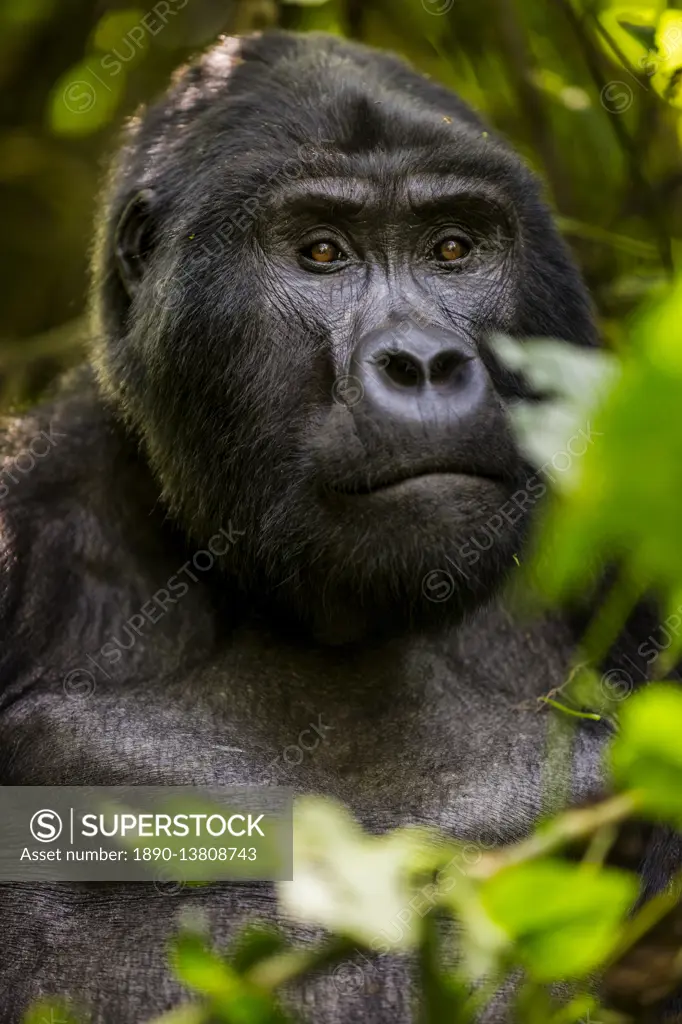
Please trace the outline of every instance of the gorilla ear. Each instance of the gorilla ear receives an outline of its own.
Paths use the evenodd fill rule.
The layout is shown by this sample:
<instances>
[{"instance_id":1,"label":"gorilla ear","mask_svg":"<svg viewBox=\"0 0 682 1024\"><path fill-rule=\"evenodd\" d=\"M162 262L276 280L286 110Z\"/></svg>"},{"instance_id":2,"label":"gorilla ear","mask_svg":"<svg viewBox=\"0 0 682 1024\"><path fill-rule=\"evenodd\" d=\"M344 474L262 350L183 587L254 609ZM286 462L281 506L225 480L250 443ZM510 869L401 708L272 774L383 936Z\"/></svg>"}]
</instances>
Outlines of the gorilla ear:
<instances>
[{"instance_id":1,"label":"gorilla ear","mask_svg":"<svg viewBox=\"0 0 682 1024\"><path fill-rule=\"evenodd\" d=\"M146 264L154 244L153 217L155 205L155 193L150 189L145 189L136 194L127 204L118 222L114 243L115 258L121 280L130 298L134 298L144 275Z\"/></svg>"}]
</instances>

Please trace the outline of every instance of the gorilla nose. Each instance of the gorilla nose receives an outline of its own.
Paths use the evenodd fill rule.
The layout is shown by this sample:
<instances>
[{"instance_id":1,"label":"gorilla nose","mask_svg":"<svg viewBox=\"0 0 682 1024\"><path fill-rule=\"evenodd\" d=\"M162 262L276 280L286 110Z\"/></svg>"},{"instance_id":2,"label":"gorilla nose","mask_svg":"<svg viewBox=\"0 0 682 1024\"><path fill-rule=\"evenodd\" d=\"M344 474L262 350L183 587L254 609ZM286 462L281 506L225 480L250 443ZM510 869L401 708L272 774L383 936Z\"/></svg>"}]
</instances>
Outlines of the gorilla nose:
<instances>
[{"instance_id":1,"label":"gorilla nose","mask_svg":"<svg viewBox=\"0 0 682 1024\"><path fill-rule=\"evenodd\" d=\"M407 329L375 332L362 339L353 354L350 373L361 383L363 395L361 409L375 420L388 419L395 426L419 423L422 429L430 425L442 428L450 418L461 420L475 415L489 397L489 379L485 368L472 345L455 333L436 329L426 331L412 327Z\"/></svg>"}]
</instances>

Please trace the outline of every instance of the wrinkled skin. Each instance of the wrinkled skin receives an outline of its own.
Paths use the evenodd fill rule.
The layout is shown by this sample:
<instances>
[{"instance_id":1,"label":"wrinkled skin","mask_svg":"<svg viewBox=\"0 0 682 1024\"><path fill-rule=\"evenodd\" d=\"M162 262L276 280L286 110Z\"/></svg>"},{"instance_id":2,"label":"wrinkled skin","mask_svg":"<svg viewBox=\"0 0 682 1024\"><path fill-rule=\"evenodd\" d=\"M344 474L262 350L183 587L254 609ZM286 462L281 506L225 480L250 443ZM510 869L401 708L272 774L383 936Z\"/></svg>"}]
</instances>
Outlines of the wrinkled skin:
<instances>
[{"instance_id":1,"label":"wrinkled skin","mask_svg":"<svg viewBox=\"0 0 682 1024\"><path fill-rule=\"evenodd\" d=\"M165 98L131 125L107 189L95 259L93 363L64 382L54 400L7 426L1 497L0 783L9 784L269 783L338 796L373 830L424 822L477 842L498 843L525 835L540 811L546 720L535 698L564 681L576 639L571 623L559 616L520 626L497 598L545 489L519 457L509 428L508 407L526 387L495 363L489 335L555 336L577 346L597 343L588 298L529 172L459 99L386 55L325 37L274 35L223 42L179 75ZM64 992L92 1010L94 1021L131 1024L178 1004L183 992L165 965L165 946L181 908L200 905L208 914L216 943L225 946L246 919L277 916L272 888L264 883L162 893L141 885L0 886L0 1021L13 1023L38 995ZM289 998L315 1022L398 1024L412 1019L409 962L384 956L373 968L306 981ZM583 722L553 780L579 800L598 792L605 723ZM672 852L652 845L642 868L652 888L666 876ZM17 470L18 458L44 430L49 441L29 474ZM610 660L638 665L635 623ZM216 555L211 569L193 559L208 548ZM486 1019L506 1019L501 999Z\"/></svg>"}]
</instances>

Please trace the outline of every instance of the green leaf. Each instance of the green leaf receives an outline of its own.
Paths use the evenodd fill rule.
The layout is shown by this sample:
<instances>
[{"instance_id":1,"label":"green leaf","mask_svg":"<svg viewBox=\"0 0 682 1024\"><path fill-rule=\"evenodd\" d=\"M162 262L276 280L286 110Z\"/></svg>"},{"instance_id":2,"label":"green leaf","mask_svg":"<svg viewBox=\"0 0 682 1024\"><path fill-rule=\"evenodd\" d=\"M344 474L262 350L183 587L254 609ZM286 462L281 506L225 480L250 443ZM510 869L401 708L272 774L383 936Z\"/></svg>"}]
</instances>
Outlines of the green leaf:
<instances>
[{"instance_id":1,"label":"green leaf","mask_svg":"<svg viewBox=\"0 0 682 1024\"><path fill-rule=\"evenodd\" d=\"M240 993L242 984L236 971L217 954L207 947L204 937L195 932L183 931L174 941L171 948L171 960L178 978L189 987L209 997L218 998L231 997Z\"/></svg>"},{"instance_id":2,"label":"green leaf","mask_svg":"<svg viewBox=\"0 0 682 1024\"><path fill-rule=\"evenodd\" d=\"M656 25L650 25L634 24L618 17L618 23L622 29L628 33L643 47L647 49L653 49L655 45L656 29Z\"/></svg>"},{"instance_id":3,"label":"green leaf","mask_svg":"<svg viewBox=\"0 0 682 1024\"><path fill-rule=\"evenodd\" d=\"M265 925L250 925L238 937L233 948L230 952L230 960L233 967L239 974L245 974L253 967L262 961L280 953L286 948L287 944L285 938L281 932L273 926Z\"/></svg>"},{"instance_id":4,"label":"green leaf","mask_svg":"<svg viewBox=\"0 0 682 1024\"><path fill-rule=\"evenodd\" d=\"M5 0L2 12L3 20L15 25L25 25L33 22L47 19L52 12L56 0Z\"/></svg>"},{"instance_id":5,"label":"green leaf","mask_svg":"<svg viewBox=\"0 0 682 1024\"><path fill-rule=\"evenodd\" d=\"M290 12L293 19L292 26L298 31L320 31L338 35L346 35L346 12L344 0L289 0L282 1L295 9Z\"/></svg>"},{"instance_id":6,"label":"green leaf","mask_svg":"<svg viewBox=\"0 0 682 1024\"><path fill-rule=\"evenodd\" d=\"M207 947L204 936L198 932L187 930L180 933L171 947L171 960L177 976L182 982L208 999L211 1012L211 1020L217 1018L229 1024L283 1024L287 1019L274 998L242 978L226 960Z\"/></svg>"},{"instance_id":7,"label":"green leaf","mask_svg":"<svg viewBox=\"0 0 682 1024\"><path fill-rule=\"evenodd\" d=\"M553 1021L554 1002L546 988L531 981L526 981L520 987L516 999L516 1015L515 1020L521 1021L525 1024L544 1024L548 1021Z\"/></svg>"},{"instance_id":8,"label":"green leaf","mask_svg":"<svg viewBox=\"0 0 682 1024\"><path fill-rule=\"evenodd\" d=\"M599 1024L605 1015L600 1009L598 1001L593 995L585 993L577 996L568 1003L561 1006L551 1020L551 1024L591 1024ZM608 1024L604 1019L603 1024ZM614 1019L613 1024L618 1024Z\"/></svg>"},{"instance_id":9,"label":"green leaf","mask_svg":"<svg viewBox=\"0 0 682 1024\"><path fill-rule=\"evenodd\" d=\"M618 937L618 928L636 899L638 888L636 877L614 869L597 871L563 861L548 859L507 868L491 878L481 889L481 903L492 921L505 931L514 946L512 954L524 966L531 977L542 982L583 977L597 968L613 949Z\"/></svg>"},{"instance_id":10,"label":"green leaf","mask_svg":"<svg viewBox=\"0 0 682 1024\"><path fill-rule=\"evenodd\" d=\"M214 1024L215 1017L209 1018L209 1014L206 1007L195 1004L183 1004L170 1011L166 1012L150 1021L145 1022L145 1024Z\"/></svg>"},{"instance_id":11,"label":"green leaf","mask_svg":"<svg viewBox=\"0 0 682 1024\"><path fill-rule=\"evenodd\" d=\"M657 20L666 5L662 0L653 0L647 3L612 3L599 16L599 20L617 47L618 53L600 34L596 39L614 63L622 67L621 55L638 70L643 70L647 65L647 52L656 29Z\"/></svg>"},{"instance_id":12,"label":"green leaf","mask_svg":"<svg viewBox=\"0 0 682 1024\"><path fill-rule=\"evenodd\" d=\"M611 768L615 782L621 787L638 791L643 812L682 827L682 691L678 687L653 684L641 690L624 703L619 716L620 731L611 746L609 754Z\"/></svg>"},{"instance_id":13,"label":"green leaf","mask_svg":"<svg viewBox=\"0 0 682 1024\"><path fill-rule=\"evenodd\" d=\"M294 820L294 881L279 883L280 898L286 913L309 924L318 925L374 950L407 949L417 944L421 931L422 919L418 913L410 912L409 901L418 895L414 878L430 869L436 871L448 848L427 830L403 829L378 837L365 835L343 807L331 801L315 798L305 798L297 802Z\"/></svg>"},{"instance_id":14,"label":"green leaf","mask_svg":"<svg viewBox=\"0 0 682 1024\"><path fill-rule=\"evenodd\" d=\"M655 40L657 52L651 56L651 67L654 71L652 82L653 87L664 99L675 107L682 108L682 11L667 10L662 14L658 24Z\"/></svg>"},{"instance_id":15,"label":"green leaf","mask_svg":"<svg viewBox=\"0 0 682 1024\"><path fill-rule=\"evenodd\" d=\"M614 356L604 351L567 346L564 342L542 339L520 342L507 336L497 335L490 342L497 356L506 367L525 378L537 394L547 396L542 402L517 402L509 412L522 449L531 462L539 467L547 466L552 473L551 461L557 454L585 447L577 444L591 410L618 378L619 366ZM567 471L562 464L552 478L556 485L569 486L572 470L577 464L577 459L572 457Z\"/></svg>"},{"instance_id":16,"label":"green leaf","mask_svg":"<svg viewBox=\"0 0 682 1024\"><path fill-rule=\"evenodd\" d=\"M655 671L658 669L660 677L666 676L674 667L682 656L682 588L670 595L667 605L667 616L661 623L661 636L654 645L653 639L649 637L649 647L645 652L648 659L654 652L658 650L658 659L655 666Z\"/></svg>"},{"instance_id":17,"label":"green leaf","mask_svg":"<svg viewBox=\"0 0 682 1024\"><path fill-rule=\"evenodd\" d=\"M138 7L106 12L100 19L96 27L92 41L93 48L106 52L123 47L122 52L127 59L128 53L133 54L137 51L144 53L149 44L149 35L143 23L146 12Z\"/></svg>"},{"instance_id":18,"label":"green leaf","mask_svg":"<svg viewBox=\"0 0 682 1024\"><path fill-rule=\"evenodd\" d=\"M679 542L679 525L682 518L682 284L680 277L662 300L648 306L632 328L619 375L606 398L594 412L587 412L584 431L588 443L569 447L561 462L549 468L561 470L553 476L564 478L563 466L570 465L567 482L544 522L538 554L539 584L552 600L585 591L601 563L622 562L624 576L656 589L664 602L680 590L682 582L682 547Z\"/></svg>"},{"instance_id":19,"label":"green leaf","mask_svg":"<svg viewBox=\"0 0 682 1024\"><path fill-rule=\"evenodd\" d=\"M438 928L438 920L435 914L429 914L424 921L424 939L420 948L419 961L422 991L420 1005L420 1024L441 1024L448 1021L463 1023L471 1018L464 1015L468 999L468 992L463 983L450 973L444 970L440 961L441 955L441 946Z\"/></svg>"},{"instance_id":20,"label":"green leaf","mask_svg":"<svg viewBox=\"0 0 682 1024\"><path fill-rule=\"evenodd\" d=\"M23 1018L23 1024L78 1024L78 1018L72 1010L63 999L56 997L41 1000L33 1005L26 1013Z\"/></svg>"},{"instance_id":21,"label":"green leaf","mask_svg":"<svg viewBox=\"0 0 682 1024\"><path fill-rule=\"evenodd\" d=\"M79 136L92 134L110 122L122 96L125 74L114 74L107 64L107 56L102 58L90 56L72 67L61 76L53 88L49 102L49 119L52 130L58 135Z\"/></svg>"},{"instance_id":22,"label":"green leaf","mask_svg":"<svg viewBox=\"0 0 682 1024\"><path fill-rule=\"evenodd\" d=\"M618 378L618 363L614 356L603 350L582 348L551 339L533 339L521 342L508 336L499 334L494 336L491 343L495 352L509 369L523 374L530 382L534 390L582 407L594 404Z\"/></svg>"}]
</instances>

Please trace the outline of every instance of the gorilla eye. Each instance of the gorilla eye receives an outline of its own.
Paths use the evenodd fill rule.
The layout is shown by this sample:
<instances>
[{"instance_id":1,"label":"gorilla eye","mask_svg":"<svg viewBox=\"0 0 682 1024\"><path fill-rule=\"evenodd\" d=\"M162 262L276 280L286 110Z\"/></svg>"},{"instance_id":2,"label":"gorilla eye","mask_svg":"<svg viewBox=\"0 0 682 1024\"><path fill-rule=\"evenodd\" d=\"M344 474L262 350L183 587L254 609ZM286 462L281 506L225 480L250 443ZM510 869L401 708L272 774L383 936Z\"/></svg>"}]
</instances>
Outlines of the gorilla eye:
<instances>
[{"instance_id":1,"label":"gorilla eye","mask_svg":"<svg viewBox=\"0 0 682 1024\"><path fill-rule=\"evenodd\" d=\"M328 265L347 261L346 256L334 242L327 240L321 240L309 246L302 251L302 255L308 260L317 264Z\"/></svg>"},{"instance_id":2,"label":"gorilla eye","mask_svg":"<svg viewBox=\"0 0 682 1024\"><path fill-rule=\"evenodd\" d=\"M461 240L453 237L444 240L438 243L435 248L435 255L437 260L441 262L452 262L460 260L467 256L471 250L469 245Z\"/></svg>"}]
</instances>

